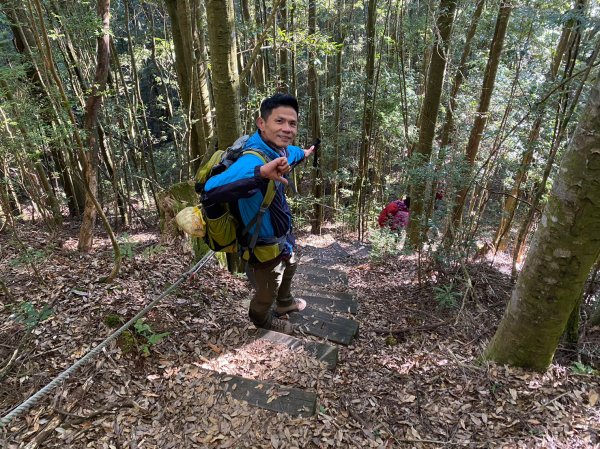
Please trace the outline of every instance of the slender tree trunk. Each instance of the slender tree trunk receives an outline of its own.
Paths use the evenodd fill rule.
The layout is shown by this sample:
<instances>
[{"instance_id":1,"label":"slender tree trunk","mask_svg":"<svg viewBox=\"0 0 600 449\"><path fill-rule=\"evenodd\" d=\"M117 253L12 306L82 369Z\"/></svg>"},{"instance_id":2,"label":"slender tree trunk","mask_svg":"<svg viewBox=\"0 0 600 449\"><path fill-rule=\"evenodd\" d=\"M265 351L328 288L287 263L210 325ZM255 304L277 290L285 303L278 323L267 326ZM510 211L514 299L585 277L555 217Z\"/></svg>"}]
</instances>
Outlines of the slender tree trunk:
<instances>
[{"instance_id":1,"label":"slender tree trunk","mask_svg":"<svg viewBox=\"0 0 600 449\"><path fill-rule=\"evenodd\" d=\"M485 4L485 0L477 0L471 21L470 26L465 39L465 42L458 67L456 71L449 96L444 125L441 133L440 146L443 149L451 143L454 130L454 112L457 106L457 96L461 86L465 78L467 70L467 64L471 51L471 44L476 32L483 8Z\"/></svg>"},{"instance_id":2,"label":"slender tree trunk","mask_svg":"<svg viewBox=\"0 0 600 449\"><path fill-rule=\"evenodd\" d=\"M204 5L201 0L192 0L199 3L197 7L198 15L197 23L195 27L194 38L196 53L196 61L198 90L194 97L194 101L198 104L195 109L202 119L203 134L205 141L201 147L204 152L204 156L199 165L204 164L212 154L214 145L214 140L213 117L209 90L208 67L208 56L204 33L206 26L206 22ZM191 166L194 170L196 165Z\"/></svg>"},{"instance_id":3,"label":"slender tree trunk","mask_svg":"<svg viewBox=\"0 0 600 449\"><path fill-rule=\"evenodd\" d=\"M367 60L365 74L364 89L363 112L363 124L361 132L361 139L358 174L355 191L356 195L358 230L359 239L362 239L366 230L364 224L366 212L366 181L368 176L369 160L369 153L371 146L371 140L373 123L372 122L373 117L372 110L374 106L374 100L373 96L374 86L375 58L375 28L377 0L369 0L367 14L367 34L366 38L367 42Z\"/></svg>"},{"instance_id":4,"label":"slender tree trunk","mask_svg":"<svg viewBox=\"0 0 600 449\"><path fill-rule=\"evenodd\" d=\"M233 0L206 0L208 32L213 84L213 96L215 103L217 130L217 139L219 148L224 149L231 145L239 136L241 132L239 89L239 82L236 45ZM227 258L229 272L236 272L242 270L238 255L228 253Z\"/></svg>"},{"instance_id":5,"label":"slender tree trunk","mask_svg":"<svg viewBox=\"0 0 600 449\"><path fill-rule=\"evenodd\" d=\"M102 21L103 27L103 34L97 37L97 60L96 73L91 93L86 102L84 127L86 132L88 150L81 162L85 165L85 181L91 190L86 195L85 207L79 235L78 250L87 252L92 249L94 230L96 219L96 210L92 196L96 195L97 189L98 148L97 135L97 121L99 112L102 107L105 92L110 60L109 31L110 0L98 0L97 7L97 12Z\"/></svg>"},{"instance_id":6,"label":"slender tree trunk","mask_svg":"<svg viewBox=\"0 0 600 449\"><path fill-rule=\"evenodd\" d=\"M491 44L488 60L485 71L478 109L466 148L466 160L470 167L474 166L475 161L483 135L484 130L486 125L497 72L504 43L504 40L512 8L512 0L502 0L500 7L493 38ZM459 226L469 187L468 183L458 191L452 218L452 226L455 230Z\"/></svg>"},{"instance_id":7,"label":"slender tree trunk","mask_svg":"<svg viewBox=\"0 0 600 449\"><path fill-rule=\"evenodd\" d=\"M541 180L534 191L532 203L529 211L525 219L520 228L513 252L513 262L512 275L516 278L517 264L525 251L525 242L528 232L532 225L536 211L546 191L545 186L553 167L555 158L559 148L566 134L570 120L572 116L582 90L600 51L600 42L599 40L593 53L588 61L587 67L578 88L568 109L559 106L556 120L555 135L549 153ZM564 99L561 103L566 102L566 93L565 91ZM568 66L565 72L569 72Z\"/></svg>"},{"instance_id":8,"label":"slender tree trunk","mask_svg":"<svg viewBox=\"0 0 600 449\"><path fill-rule=\"evenodd\" d=\"M342 28L342 16L345 9L345 0L338 0L337 5L336 34L336 41L339 46L335 55L335 74L334 87L335 91L334 100L334 109L332 145L334 150L331 167L331 171L333 178L331 189L332 203L334 210L338 209L339 171L339 166L340 148L339 137L341 130L341 106L342 84L342 68L344 49L345 34Z\"/></svg>"},{"instance_id":9,"label":"slender tree trunk","mask_svg":"<svg viewBox=\"0 0 600 449\"><path fill-rule=\"evenodd\" d=\"M25 55L30 63L26 70L27 76L33 87L34 98L39 99L42 109L42 115L46 123L55 131L57 123L62 125L62 119L58 111L54 96L48 88L48 74L42 72L42 68L37 64L41 61L33 54L32 45L39 50L43 62L44 58L40 41L34 34L23 5L19 3L2 0L0 4L0 8L5 14L10 22L14 37L14 43L17 51ZM85 193L82 183L72 178L67 166L63 160L61 150L53 143L50 148L52 156L58 169L66 196L71 216L77 216L83 212L83 205ZM10 100L11 90L4 80L0 80L0 84L4 89Z\"/></svg>"},{"instance_id":10,"label":"slender tree trunk","mask_svg":"<svg viewBox=\"0 0 600 449\"><path fill-rule=\"evenodd\" d=\"M290 57L291 73L291 92L294 96L298 96L297 88L296 57L296 44L294 35L295 33L295 2L291 6L289 13L290 20L289 23L289 30L291 34L292 38L291 51Z\"/></svg>"},{"instance_id":11,"label":"slender tree trunk","mask_svg":"<svg viewBox=\"0 0 600 449\"><path fill-rule=\"evenodd\" d=\"M322 202L323 198L322 147L314 156L314 160L312 178L312 190L314 198L311 234L320 235L323 219L323 207ZM310 131L313 140L320 138L319 99L319 81L315 64L315 55L309 51L308 70L308 82L310 109L309 115ZM316 32L316 0L309 0L308 5L308 34L313 36Z\"/></svg>"},{"instance_id":12,"label":"slender tree trunk","mask_svg":"<svg viewBox=\"0 0 600 449\"><path fill-rule=\"evenodd\" d=\"M52 189L46 173L46 169L39 160L34 165L40 185L43 190L47 205L52 212L52 218L53 226L60 226L62 223L62 215L59 202Z\"/></svg>"},{"instance_id":13,"label":"slender tree trunk","mask_svg":"<svg viewBox=\"0 0 600 449\"><path fill-rule=\"evenodd\" d=\"M35 172L37 175L37 181L32 180L31 183L25 181L26 189L29 190L33 200L41 207L49 209L52 213L52 219L49 227L53 230L62 224L62 216L59 203L49 183L45 170L39 160L34 165L25 151L22 156L17 153L17 158L21 164L25 164L28 169L29 175L33 177ZM20 113L13 105L12 112L16 119L16 124L25 145L34 140L23 121ZM9 127L8 117L5 115L4 111L0 106L0 116L3 120L10 139L13 141L14 137ZM6 83L0 79L0 84L5 90L5 94L8 100L14 100L10 92Z\"/></svg>"},{"instance_id":14,"label":"slender tree trunk","mask_svg":"<svg viewBox=\"0 0 600 449\"><path fill-rule=\"evenodd\" d=\"M285 92L288 92L290 88L290 82L287 44L280 47L279 52L279 81L278 90ZM287 29L287 21L288 17L287 10L287 0L282 0L279 9L279 20L278 27L284 33Z\"/></svg>"},{"instance_id":15,"label":"slender tree trunk","mask_svg":"<svg viewBox=\"0 0 600 449\"><path fill-rule=\"evenodd\" d=\"M439 13L436 25L436 31L431 60L421 115L421 124L419 132L419 140L416 148L417 164L424 169L428 166L431 158L432 147L440 104L442 87L447 64L449 41L454 20L457 0L441 0L439 7ZM415 176L411 185L411 216L407 233L413 247L420 248L426 230L425 215L425 197L427 180L422 176Z\"/></svg>"},{"instance_id":16,"label":"slender tree trunk","mask_svg":"<svg viewBox=\"0 0 600 449\"><path fill-rule=\"evenodd\" d=\"M158 212L158 200L155 188L153 183L157 180L156 168L154 160L154 148L150 131L148 125L146 107L141 95L140 87L140 83L138 75L133 39L130 31L129 0L125 0L125 14L126 18L125 22L128 38L128 47L131 64L131 70L133 81L133 90L136 101L136 106L141 109L141 120L144 132L142 141L141 156L142 167L146 176L148 186L152 194L156 209Z\"/></svg>"},{"instance_id":17,"label":"slender tree trunk","mask_svg":"<svg viewBox=\"0 0 600 449\"><path fill-rule=\"evenodd\" d=\"M406 1L403 1L398 7L398 29L396 39L396 53L398 54L400 73L400 95L401 107L405 145L408 149L407 156L410 159L411 155L412 144L409 133L409 119L407 93L405 54L405 40L403 31L404 25L404 18Z\"/></svg>"}]
</instances>

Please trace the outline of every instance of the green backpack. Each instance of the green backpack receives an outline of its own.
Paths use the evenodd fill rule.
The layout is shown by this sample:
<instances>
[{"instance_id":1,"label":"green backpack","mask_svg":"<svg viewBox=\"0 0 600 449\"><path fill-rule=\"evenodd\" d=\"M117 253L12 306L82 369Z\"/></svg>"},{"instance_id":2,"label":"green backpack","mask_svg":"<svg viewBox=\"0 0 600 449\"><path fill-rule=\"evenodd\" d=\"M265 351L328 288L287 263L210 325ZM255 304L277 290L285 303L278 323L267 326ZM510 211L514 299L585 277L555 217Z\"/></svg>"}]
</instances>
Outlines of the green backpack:
<instances>
[{"instance_id":1,"label":"green backpack","mask_svg":"<svg viewBox=\"0 0 600 449\"><path fill-rule=\"evenodd\" d=\"M228 203L210 203L202 200L205 184L212 177L225 171L244 154L252 154L258 157L265 163L270 162L269 158L261 151L254 149L247 149L243 148L249 136L243 136L235 141L233 145L225 150L216 150L207 163L198 169L195 178L196 183L195 188L201 199L203 217L206 224L205 240L210 249L216 252L236 253L250 230L256 224L256 229L251 240L244 245L242 253L244 259L248 260L251 252L255 254L258 259L277 257L278 253L273 256L274 252L263 246L256 248L259 230L265 213L273 201L276 191L275 181L270 180L261 206L256 216L243 229L238 218L234 216Z\"/></svg>"}]
</instances>

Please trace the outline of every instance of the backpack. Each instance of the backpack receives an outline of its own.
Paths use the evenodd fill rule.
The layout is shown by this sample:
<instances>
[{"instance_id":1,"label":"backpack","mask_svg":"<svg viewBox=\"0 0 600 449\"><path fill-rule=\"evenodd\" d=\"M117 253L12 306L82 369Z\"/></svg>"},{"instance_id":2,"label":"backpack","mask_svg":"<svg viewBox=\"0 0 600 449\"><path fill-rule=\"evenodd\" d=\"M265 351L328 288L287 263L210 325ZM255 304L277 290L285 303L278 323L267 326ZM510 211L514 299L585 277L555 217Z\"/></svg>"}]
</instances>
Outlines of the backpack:
<instances>
[{"instance_id":1,"label":"backpack","mask_svg":"<svg viewBox=\"0 0 600 449\"><path fill-rule=\"evenodd\" d=\"M259 212L243 229L240 220L234 212L234 206L226 203L216 203L207 201L204 196L204 186L210 178L225 171L244 154L252 154L259 157L265 163L270 162L270 158L260 150L243 148L250 136L246 135L237 139L234 144L225 150L216 150L207 163L198 169L195 178L195 190L200 195L202 215L205 222L205 232L204 239L210 249L216 252L222 252L237 253L240 246L245 250L245 259L248 260L249 254L256 246L258 234L264 214L271 204L275 196L276 190L275 182L270 179ZM255 224L257 226L252 238L249 242L245 239L249 231Z\"/></svg>"}]
</instances>

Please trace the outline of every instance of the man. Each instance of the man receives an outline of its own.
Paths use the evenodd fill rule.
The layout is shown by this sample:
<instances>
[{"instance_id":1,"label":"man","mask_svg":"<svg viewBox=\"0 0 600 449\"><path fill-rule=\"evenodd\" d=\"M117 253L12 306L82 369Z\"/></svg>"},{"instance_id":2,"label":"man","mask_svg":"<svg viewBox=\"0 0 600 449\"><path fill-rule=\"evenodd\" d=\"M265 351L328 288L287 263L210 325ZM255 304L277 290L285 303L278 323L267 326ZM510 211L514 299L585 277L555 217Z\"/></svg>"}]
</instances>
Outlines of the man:
<instances>
[{"instance_id":1,"label":"man","mask_svg":"<svg viewBox=\"0 0 600 449\"><path fill-rule=\"evenodd\" d=\"M298 130L298 103L295 97L288 94L275 94L262 102L257 123L258 130L245 143L244 150L257 150L270 161L266 163L256 154L244 154L226 171L209 179L204 187L205 199L211 202L228 202L234 214L240 219L244 227L255 219L260 208L270 179L276 182L276 195L265 213L257 232L255 223L242 244L247 246L256 231L258 235L255 249L244 251L244 257L248 262L247 274L255 289L249 308L249 317L256 327L292 334L295 328L291 323L278 317L287 313L304 310L306 302L291 295L291 283L298 264L294 253L295 241L292 231L292 215L285 196L286 175L296 165L312 154L314 147L305 150L292 145ZM276 302L275 317L271 311L272 304Z\"/></svg>"}]
</instances>

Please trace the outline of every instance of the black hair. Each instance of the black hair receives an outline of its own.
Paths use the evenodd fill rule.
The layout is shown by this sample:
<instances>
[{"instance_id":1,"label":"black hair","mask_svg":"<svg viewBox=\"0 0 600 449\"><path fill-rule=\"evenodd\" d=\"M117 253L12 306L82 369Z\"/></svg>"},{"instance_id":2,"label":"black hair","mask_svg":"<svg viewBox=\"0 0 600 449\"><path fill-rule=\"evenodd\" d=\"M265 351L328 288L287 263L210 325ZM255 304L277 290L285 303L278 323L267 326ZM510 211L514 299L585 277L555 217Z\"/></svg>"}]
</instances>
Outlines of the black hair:
<instances>
[{"instance_id":1,"label":"black hair","mask_svg":"<svg viewBox=\"0 0 600 449\"><path fill-rule=\"evenodd\" d=\"M408 194L404 200L404 203L407 209L410 209L410 197L409 198Z\"/></svg>"},{"instance_id":2,"label":"black hair","mask_svg":"<svg viewBox=\"0 0 600 449\"><path fill-rule=\"evenodd\" d=\"M295 110L298 115L299 109L297 98L290 94L278 93L270 97L269 97L262 101L260 108L260 116L265 120L268 118L272 111L274 109L281 106L286 106L291 107Z\"/></svg>"}]
</instances>

